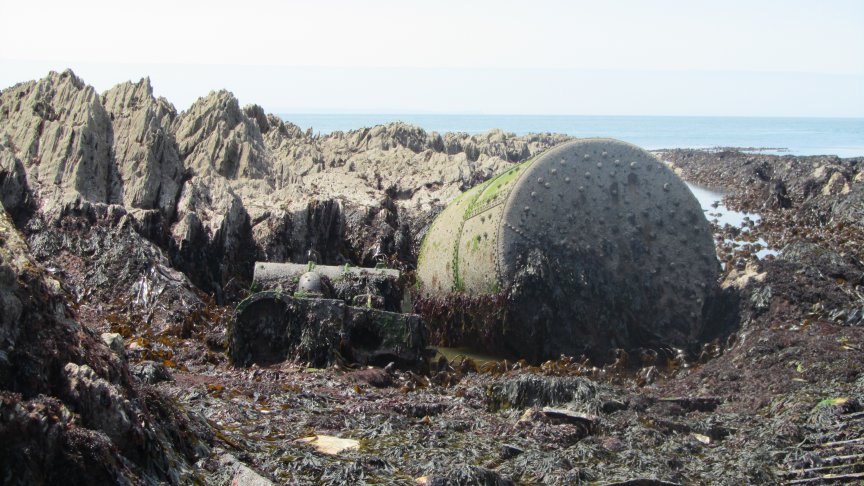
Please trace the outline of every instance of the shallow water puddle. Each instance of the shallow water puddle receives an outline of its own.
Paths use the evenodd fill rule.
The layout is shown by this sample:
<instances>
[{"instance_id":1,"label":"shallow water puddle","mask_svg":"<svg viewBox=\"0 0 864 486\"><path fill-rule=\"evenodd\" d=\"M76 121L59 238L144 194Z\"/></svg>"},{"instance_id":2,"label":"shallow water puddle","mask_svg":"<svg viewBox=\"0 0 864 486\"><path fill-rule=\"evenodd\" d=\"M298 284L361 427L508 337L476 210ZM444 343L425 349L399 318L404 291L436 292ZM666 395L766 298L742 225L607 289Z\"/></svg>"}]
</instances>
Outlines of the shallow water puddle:
<instances>
[{"instance_id":1,"label":"shallow water puddle","mask_svg":"<svg viewBox=\"0 0 864 486\"><path fill-rule=\"evenodd\" d=\"M463 358L463 357L472 359L476 364L480 365L491 362L499 362L505 360L506 356L498 356L484 351L466 347L437 347L438 353L435 358L437 360L439 356L443 356L449 361Z\"/></svg>"},{"instance_id":2,"label":"shallow water puddle","mask_svg":"<svg viewBox=\"0 0 864 486\"><path fill-rule=\"evenodd\" d=\"M758 225L761 219L760 214L741 212L729 209L723 202L724 194L704 187L689 183L685 183L699 202L708 220L717 224L722 227L727 224L733 227L740 228L742 233L746 234L750 231L746 224L748 220ZM752 242L743 240L726 240L738 246L755 243L764 247L755 254L761 259L769 255L778 255L777 250L769 248L767 242L761 237Z\"/></svg>"}]
</instances>

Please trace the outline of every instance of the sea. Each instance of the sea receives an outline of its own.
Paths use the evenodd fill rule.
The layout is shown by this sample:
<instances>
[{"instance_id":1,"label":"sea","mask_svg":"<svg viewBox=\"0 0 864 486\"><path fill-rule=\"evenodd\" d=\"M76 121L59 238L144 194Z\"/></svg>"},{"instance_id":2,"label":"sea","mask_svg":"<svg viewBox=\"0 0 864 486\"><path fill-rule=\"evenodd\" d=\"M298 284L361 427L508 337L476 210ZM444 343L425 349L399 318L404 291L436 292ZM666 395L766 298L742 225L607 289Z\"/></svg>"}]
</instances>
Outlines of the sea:
<instances>
[{"instance_id":1,"label":"sea","mask_svg":"<svg viewBox=\"0 0 864 486\"><path fill-rule=\"evenodd\" d=\"M701 148L738 147L749 151L774 154L805 155L836 155L842 157L864 157L864 118L718 117L676 116L616 116L536 115L418 114L281 114L282 118L301 127L323 135L336 131L345 131L398 121L416 125L428 131L477 134L496 128L519 135L544 132L561 133L578 137L609 137L629 142L649 150L676 148Z\"/></svg>"}]
</instances>

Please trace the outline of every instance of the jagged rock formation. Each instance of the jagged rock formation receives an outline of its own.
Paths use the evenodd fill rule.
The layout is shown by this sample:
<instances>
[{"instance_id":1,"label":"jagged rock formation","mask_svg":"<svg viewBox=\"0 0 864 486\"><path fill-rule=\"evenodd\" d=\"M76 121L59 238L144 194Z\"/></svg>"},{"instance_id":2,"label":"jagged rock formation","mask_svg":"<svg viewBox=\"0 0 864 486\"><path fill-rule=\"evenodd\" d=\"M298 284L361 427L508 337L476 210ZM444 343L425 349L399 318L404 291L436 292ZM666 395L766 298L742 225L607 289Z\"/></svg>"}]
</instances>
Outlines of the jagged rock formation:
<instances>
[{"instance_id":1,"label":"jagged rock formation","mask_svg":"<svg viewBox=\"0 0 864 486\"><path fill-rule=\"evenodd\" d=\"M265 112L256 104L241 109L236 98L224 91L210 93L179 114L166 100L155 98L148 79L121 84L100 95L69 71L17 85L0 94L0 187L4 205L17 218L33 212L48 224L29 225L30 236L71 214L86 213L90 204L122 205L139 232L162 248L175 267L185 272L198 287L223 299L233 295L251 279L252 261L316 261L324 263L371 265L380 261L413 265L423 230L437 211L461 191L567 138L550 134L519 137L496 130L481 135L428 133L419 128L399 123L318 137Z\"/></svg>"},{"instance_id":2,"label":"jagged rock formation","mask_svg":"<svg viewBox=\"0 0 864 486\"><path fill-rule=\"evenodd\" d=\"M172 219L185 170L170 126L177 116L175 109L164 98L154 99L150 82L146 79L134 84L129 82L118 85L103 95L103 103L112 121L113 131L113 152L123 184L123 203L127 208L154 209L159 210L168 222Z\"/></svg>"},{"instance_id":3,"label":"jagged rock formation","mask_svg":"<svg viewBox=\"0 0 864 486\"><path fill-rule=\"evenodd\" d=\"M257 179L268 175L268 170L264 144L257 120L249 117L240 109L237 99L227 91L211 92L207 97L200 99L186 112L179 117L174 128L177 137L180 141L180 152L187 166L197 174L203 176L217 174L228 179L248 178Z\"/></svg>"},{"instance_id":4,"label":"jagged rock formation","mask_svg":"<svg viewBox=\"0 0 864 486\"><path fill-rule=\"evenodd\" d=\"M127 360L153 360L162 367L225 360L203 345L224 349L223 313L204 292L225 303L249 286L254 260L371 264L381 261L411 266L424 230L437 211L462 190L488 178L512 164L567 138L553 135L518 137L498 131L478 136L430 133L401 123L318 137L253 106L241 108L232 94L218 91L198 100L190 109L180 114L165 100L154 96L148 79L118 85L101 95L68 70L8 88L0 94L0 203L0 325L0 470L19 483L183 483L200 481L189 465L208 454L209 427L168 405L149 385L139 383L129 370ZM98 337L108 330L113 350ZM194 335L197 345L179 342Z\"/></svg>"},{"instance_id":5,"label":"jagged rock formation","mask_svg":"<svg viewBox=\"0 0 864 486\"><path fill-rule=\"evenodd\" d=\"M9 137L7 136L0 140L0 202L10 213L13 217L17 217L23 213L32 203L32 198L27 183L26 176L26 172L22 163L12 152Z\"/></svg>"},{"instance_id":6,"label":"jagged rock formation","mask_svg":"<svg viewBox=\"0 0 864 486\"><path fill-rule=\"evenodd\" d=\"M62 211L62 206L80 200L110 203L120 202L122 189L119 175L111 155L112 137L112 124L99 95L92 87L86 85L70 71L61 74L53 73L43 80L18 84L4 92L0 98L0 119L5 137L9 138L7 145L26 170L28 183L38 194L42 211L48 214L56 214Z\"/></svg>"}]
</instances>

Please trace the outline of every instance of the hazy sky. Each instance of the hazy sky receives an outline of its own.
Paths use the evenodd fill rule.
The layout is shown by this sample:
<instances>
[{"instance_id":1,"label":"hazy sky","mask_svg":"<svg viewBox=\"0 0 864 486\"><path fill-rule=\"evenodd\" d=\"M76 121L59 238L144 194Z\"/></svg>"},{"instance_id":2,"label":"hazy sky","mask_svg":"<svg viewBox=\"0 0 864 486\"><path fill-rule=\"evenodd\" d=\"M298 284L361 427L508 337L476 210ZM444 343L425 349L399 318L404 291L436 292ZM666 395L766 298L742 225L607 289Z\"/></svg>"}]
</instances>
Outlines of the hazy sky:
<instances>
[{"instance_id":1,"label":"hazy sky","mask_svg":"<svg viewBox=\"0 0 864 486\"><path fill-rule=\"evenodd\" d=\"M859 0L589 1L378 1L344 0L290 1L152 0L147 2L0 0L4 20L0 35L0 87L43 76L50 70L70 68L100 91L122 81L150 75L155 92L183 109L212 89L232 90L243 104L256 102L271 112L389 112L552 114L601 114L815 116L864 116L864 1Z\"/></svg>"}]
</instances>

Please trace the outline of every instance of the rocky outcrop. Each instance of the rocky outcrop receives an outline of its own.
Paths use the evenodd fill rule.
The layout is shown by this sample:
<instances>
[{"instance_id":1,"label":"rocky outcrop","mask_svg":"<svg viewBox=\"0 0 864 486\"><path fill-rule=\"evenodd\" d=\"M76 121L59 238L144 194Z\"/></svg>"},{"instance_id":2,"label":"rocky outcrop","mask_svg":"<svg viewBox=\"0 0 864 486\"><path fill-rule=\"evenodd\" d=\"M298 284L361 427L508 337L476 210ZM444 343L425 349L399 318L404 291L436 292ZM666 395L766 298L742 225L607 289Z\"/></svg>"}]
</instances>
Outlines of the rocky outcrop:
<instances>
[{"instance_id":1,"label":"rocky outcrop","mask_svg":"<svg viewBox=\"0 0 864 486\"><path fill-rule=\"evenodd\" d=\"M118 171L123 183L123 204L128 208L153 209L159 210L166 221L170 221L173 217L180 189L184 176L184 169L175 140L170 128L177 115L173 107L164 99L154 98L149 79L144 79L136 83L126 82L115 87L103 94L103 102L113 124L113 152Z\"/></svg>"},{"instance_id":2,"label":"rocky outcrop","mask_svg":"<svg viewBox=\"0 0 864 486\"><path fill-rule=\"evenodd\" d=\"M255 248L252 238L250 219L241 199L224 180L213 177L201 177L195 176L184 185L178 205L179 221L174 225L172 234L177 249L174 255L174 264L186 273L200 288L214 291L221 299L223 289L233 277L242 282L248 282L251 278L252 265L254 261Z\"/></svg>"},{"instance_id":3,"label":"rocky outcrop","mask_svg":"<svg viewBox=\"0 0 864 486\"><path fill-rule=\"evenodd\" d=\"M252 104L242 109L233 94L219 90L199 99L186 112L178 113L166 100L155 97L148 79L121 84L100 95L69 71L15 86L0 94L0 193L4 204L33 240L68 215L84 225L93 223L78 217L100 204L113 214L123 213L133 229L160 248L176 268L187 274L195 285L223 301L234 299L250 280L254 260L329 263L413 265L422 235L433 215L460 192L567 138L559 135L516 136L497 130L478 135L429 133L417 127L398 123L316 137ZM58 254L39 253L61 266ZM27 224L33 215L46 224Z\"/></svg>"},{"instance_id":4,"label":"rocky outcrop","mask_svg":"<svg viewBox=\"0 0 864 486\"><path fill-rule=\"evenodd\" d=\"M261 178L268 175L268 162L258 122L260 118L251 119L240 109L237 99L228 91L210 92L207 97L201 98L177 119L174 128L185 165L201 176L216 174L229 179L244 178Z\"/></svg>"},{"instance_id":5,"label":"rocky outcrop","mask_svg":"<svg viewBox=\"0 0 864 486\"><path fill-rule=\"evenodd\" d=\"M32 196L29 190L25 168L22 163L13 153L8 135L4 140L0 141L0 202L12 216L15 220L32 205Z\"/></svg>"},{"instance_id":6,"label":"rocky outcrop","mask_svg":"<svg viewBox=\"0 0 864 486\"><path fill-rule=\"evenodd\" d=\"M26 243L0 207L0 327L0 467L4 472L4 482L11 484L121 484L193 481L194 473L188 465L207 452L208 428L178 411L164 409L163 398L152 390L140 387L131 376L125 361L105 345L93 330L78 323L66 303L61 284L30 256Z\"/></svg>"},{"instance_id":7,"label":"rocky outcrop","mask_svg":"<svg viewBox=\"0 0 864 486\"><path fill-rule=\"evenodd\" d=\"M36 217L30 220L29 227L33 232L29 240L33 255L39 260L52 262L55 274L62 279L72 301L78 307L78 319L95 328L102 328L106 320L116 328L112 331L125 333L128 337L133 330L128 328L134 322L156 335L170 335L181 336L190 332L188 318L190 313L205 306L200 293L184 274L174 269L162 249L141 235L142 227L122 206L95 204L72 210L54 227L49 226Z\"/></svg>"},{"instance_id":8,"label":"rocky outcrop","mask_svg":"<svg viewBox=\"0 0 864 486\"><path fill-rule=\"evenodd\" d=\"M760 226L767 235L767 243L778 250L801 239L830 248L842 248L841 253L848 252L864 261L864 219L861 208L864 195L863 158L842 159L835 156L804 156L800 157L752 154L728 149L717 153L680 149L661 152L660 156L677 168L687 180L704 186L725 188L728 192L726 199L727 206L750 212L759 212L761 216Z\"/></svg>"},{"instance_id":9,"label":"rocky outcrop","mask_svg":"<svg viewBox=\"0 0 864 486\"><path fill-rule=\"evenodd\" d=\"M56 215L61 212L64 205L79 200L107 203L121 202L122 184L111 154L113 139L111 121L96 90L86 85L69 70L61 74L51 72L46 79L18 84L7 90L0 97L0 124L14 156L21 161L27 172L27 182L36 186L43 213Z\"/></svg>"},{"instance_id":10,"label":"rocky outcrop","mask_svg":"<svg viewBox=\"0 0 864 486\"><path fill-rule=\"evenodd\" d=\"M754 154L732 150L725 150L715 153L696 150L679 149L660 152L660 157L677 167L686 179L710 187L723 187L733 193L744 187L758 187L760 200L751 201L752 205L766 208L787 209L793 205L800 206L806 202L819 203L835 199L833 196L848 194L859 176L862 161L858 159L842 159L836 156L812 156L800 157ZM786 194L796 195L792 200ZM729 185L732 180L739 184Z\"/></svg>"}]
</instances>

